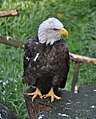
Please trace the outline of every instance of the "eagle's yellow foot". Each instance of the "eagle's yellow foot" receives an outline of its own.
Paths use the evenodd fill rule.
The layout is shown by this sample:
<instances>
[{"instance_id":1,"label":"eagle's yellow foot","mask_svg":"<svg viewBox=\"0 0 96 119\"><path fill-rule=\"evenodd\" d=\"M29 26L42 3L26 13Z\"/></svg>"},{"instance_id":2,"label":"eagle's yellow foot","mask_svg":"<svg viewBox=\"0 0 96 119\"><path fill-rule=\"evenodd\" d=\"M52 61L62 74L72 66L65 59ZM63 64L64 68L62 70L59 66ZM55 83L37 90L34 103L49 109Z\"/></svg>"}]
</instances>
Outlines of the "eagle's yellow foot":
<instances>
[{"instance_id":1,"label":"eagle's yellow foot","mask_svg":"<svg viewBox=\"0 0 96 119\"><path fill-rule=\"evenodd\" d=\"M29 96L33 96L32 98L32 102L38 95L41 99L42 97L41 91L37 88L36 87L36 91L32 93L31 93L26 94Z\"/></svg>"},{"instance_id":2,"label":"eagle's yellow foot","mask_svg":"<svg viewBox=\"0 0 96 119\"><path fill-rule=\"evenodd\" d=\"M49 92L47 93L49 94L46 94L43 96L44 98L51 97L51 102L53 102L55 98L56 99L58 100L62 98L57 96L54 94L53 88L51 88Z\"/></svg>"}]
</instances>

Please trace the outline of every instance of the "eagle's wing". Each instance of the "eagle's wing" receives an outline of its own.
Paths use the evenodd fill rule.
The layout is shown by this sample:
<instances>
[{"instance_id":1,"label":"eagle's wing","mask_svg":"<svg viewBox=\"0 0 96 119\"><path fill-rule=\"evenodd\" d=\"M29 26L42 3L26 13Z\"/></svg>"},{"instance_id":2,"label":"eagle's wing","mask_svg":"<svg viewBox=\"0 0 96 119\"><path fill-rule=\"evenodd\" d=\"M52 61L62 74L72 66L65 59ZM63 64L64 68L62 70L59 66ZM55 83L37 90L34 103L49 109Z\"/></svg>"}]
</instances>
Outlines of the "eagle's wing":
<instances>
[{"instance_id":1,"label":"eagle's wing","mask_svg":"<svg viewBox=\"0 0 96 119\"><path fill-rule=\"evenodd\" d=\"M50 53L49 55L48 53L49 61L48 59L49 63L48 62L49 66L48 68L50 68L46 70L49 71L51 71L52 74L52 71L54 75L53 80L52 82L53 86L57 86L55 85L62 87L60 88L64 88L66 83L67 77L69 70L69 53L68 48L64 40L63 39L59 42L58 40L58 43L55 43Z\"/></svg>"},{"instance_id":2,"label":"eagle's wing","mask_svg":"<svg viewBox=\"0 0 96 119\"><path fill-rule=\"evenodd\" d=\"M36 53L35 54L34 47L35 43L37 38L35 37L29 37L26 43L25 42L24 54L23 67L24 70L23 75L23 82L28 84L32 84L35 83L35 79L32 79L33 75L32 77L31 70L31 60L34 58Z\"/></svg>"},{"instance_id":3,"label":"eagle's wing","mask_svg":"<svg viewBox=\"0 0 96 119\"><path fill-rule=\"evenodd\" d=\"M69 52L67 47L66 47L64 52L65 58L64 62L62 63L64 63L63 66L64 64L66 69L64 69L62 75L61 73L61 77L64 79L61 81L60 88L64 88L68 77L69 68L70 68L69 56Z\"/></svg>"}]
</instances>

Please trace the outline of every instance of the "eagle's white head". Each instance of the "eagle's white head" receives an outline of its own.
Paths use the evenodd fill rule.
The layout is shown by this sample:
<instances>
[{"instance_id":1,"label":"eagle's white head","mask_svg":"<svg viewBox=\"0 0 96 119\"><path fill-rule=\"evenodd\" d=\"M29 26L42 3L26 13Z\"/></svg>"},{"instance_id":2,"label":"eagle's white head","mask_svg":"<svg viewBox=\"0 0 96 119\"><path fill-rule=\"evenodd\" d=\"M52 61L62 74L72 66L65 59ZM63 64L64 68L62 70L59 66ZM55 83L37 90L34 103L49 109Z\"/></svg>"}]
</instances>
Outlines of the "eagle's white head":
<instances>
[{"instance_id":1,"label":"eagle's white head","mask_svg":"<svg viewBox=\"0 0 96 119\"><path fill-rule=\"evenodd\" d=\"M62 35L68 36L68 33L66 29L65 30L63 25L58 19L54 18L50 18L46 20L41 23L38 30L38 34L39 42L43 44L44 43L46 43L46 45L51 44L49 45L53 45L54 42L60 40L61 39L61 35Z\"/></svg>"}]
</instances>

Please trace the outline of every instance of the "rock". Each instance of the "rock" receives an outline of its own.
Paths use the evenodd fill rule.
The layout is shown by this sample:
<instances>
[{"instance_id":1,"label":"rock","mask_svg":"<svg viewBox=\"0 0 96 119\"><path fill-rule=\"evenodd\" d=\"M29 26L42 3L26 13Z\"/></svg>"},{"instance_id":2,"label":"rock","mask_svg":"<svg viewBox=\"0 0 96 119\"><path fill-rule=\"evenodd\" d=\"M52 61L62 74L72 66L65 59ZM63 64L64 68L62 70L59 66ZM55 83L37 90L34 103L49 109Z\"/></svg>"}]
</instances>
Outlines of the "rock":
<instances>
[{"instance_id":1,"label":"rock","mask_svg":"<svg viewBox=\"0 0 96 119\"><path fill-rule=\"evenodd\" d=\"M0 119L20 119L16 116L15 115L15 114L9 110L6 106L0 103Z\"/></svg>"},{"instance_id":2,"label":"rock","mask_svg":"<svg viewBox=\"0 0 96 119\"><path fill-rule=\"evenodd\" d=\"M79 88L79 93L77 94L72 93L68 91L62 90L59 91L58 95L62 97L62 99L60 100L55 100L55 101L51 103L50 100L51 99L39 99L41 98L34 99L36 100L32 102L31 97L26 95L26 93L31 92L33 92L34 89L32 88L30 88L25 91L25 95L24 95L28 112L30 119L96 119L96 84L93 85L85 86Z\"/></svg>"}]
</instances>

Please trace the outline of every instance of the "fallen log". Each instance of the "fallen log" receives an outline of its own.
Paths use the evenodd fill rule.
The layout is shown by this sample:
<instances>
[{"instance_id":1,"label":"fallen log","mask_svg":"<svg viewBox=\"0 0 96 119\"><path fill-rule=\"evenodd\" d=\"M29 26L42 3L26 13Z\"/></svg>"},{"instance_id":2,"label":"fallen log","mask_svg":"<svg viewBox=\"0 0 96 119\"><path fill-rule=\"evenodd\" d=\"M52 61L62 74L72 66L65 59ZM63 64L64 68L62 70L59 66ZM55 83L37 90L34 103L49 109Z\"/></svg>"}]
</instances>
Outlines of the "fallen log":
<instances>
[{"instance_id":1,"label":"fallen log","mask_svg":"<svg viewBox=\"0 0 96 119\"><path fill-rule=\"evenodd\" d=\"M19 14L17 10L8 10L6 11L1 11L0 13L0 17L4 17L13 16L18 16Z\"/></svg>"}]
</instances>

